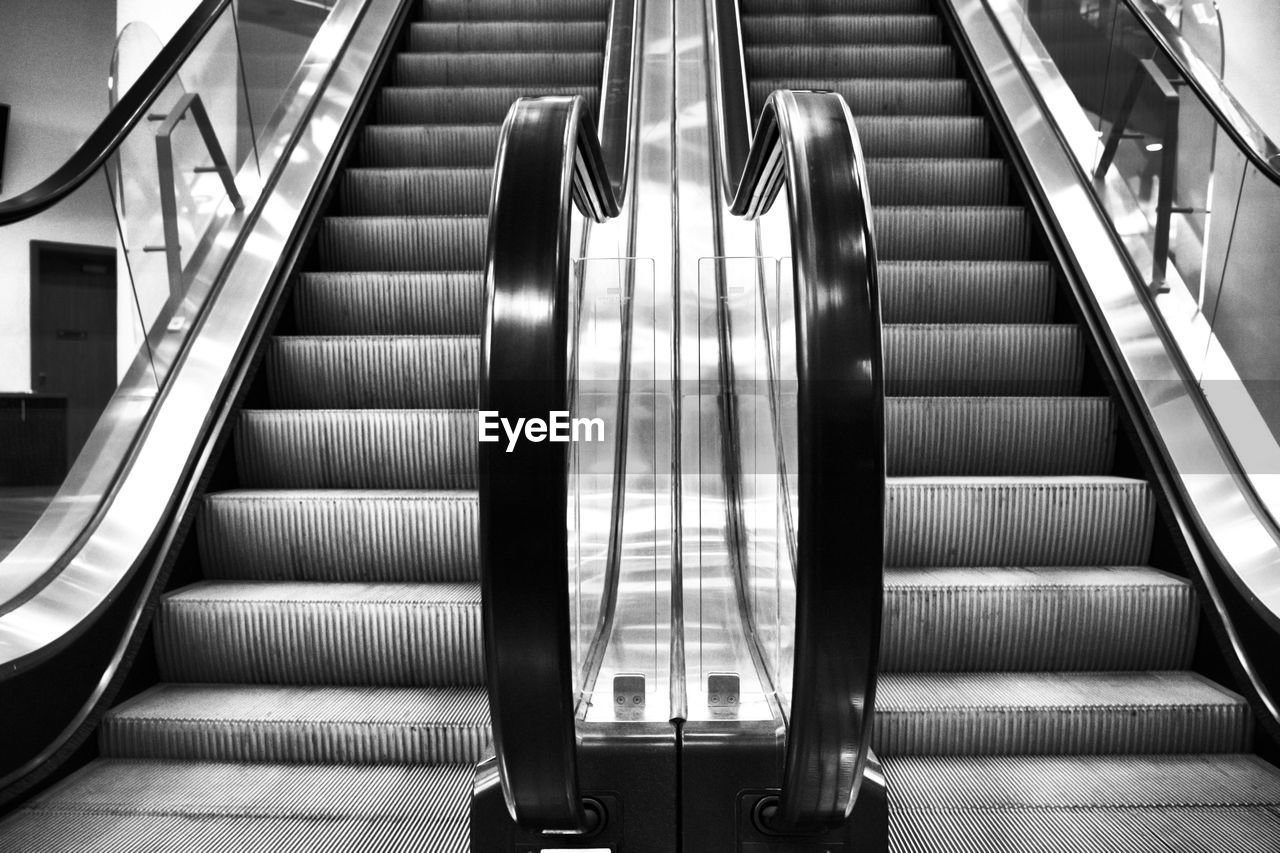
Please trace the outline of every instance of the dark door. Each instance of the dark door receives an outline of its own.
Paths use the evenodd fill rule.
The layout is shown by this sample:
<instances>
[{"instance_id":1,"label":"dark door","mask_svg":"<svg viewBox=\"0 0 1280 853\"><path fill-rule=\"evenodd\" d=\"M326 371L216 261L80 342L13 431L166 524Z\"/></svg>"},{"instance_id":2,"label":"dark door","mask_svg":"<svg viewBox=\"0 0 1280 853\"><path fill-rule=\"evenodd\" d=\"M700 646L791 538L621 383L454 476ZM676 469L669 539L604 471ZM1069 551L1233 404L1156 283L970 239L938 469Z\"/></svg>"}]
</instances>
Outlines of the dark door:
<instances>
[{"instance_id":1,"label":"dark door","mask_svg":"<svg viewBox=\"0 0 1280 853\"><path fill-rule=\"evenodd\" d=\"M67 402L67 464L76 457L116 387L116 251L111 248L31 241L32 299L32 386L35 393L66 396Z\"/></svg>"}]
</instances>

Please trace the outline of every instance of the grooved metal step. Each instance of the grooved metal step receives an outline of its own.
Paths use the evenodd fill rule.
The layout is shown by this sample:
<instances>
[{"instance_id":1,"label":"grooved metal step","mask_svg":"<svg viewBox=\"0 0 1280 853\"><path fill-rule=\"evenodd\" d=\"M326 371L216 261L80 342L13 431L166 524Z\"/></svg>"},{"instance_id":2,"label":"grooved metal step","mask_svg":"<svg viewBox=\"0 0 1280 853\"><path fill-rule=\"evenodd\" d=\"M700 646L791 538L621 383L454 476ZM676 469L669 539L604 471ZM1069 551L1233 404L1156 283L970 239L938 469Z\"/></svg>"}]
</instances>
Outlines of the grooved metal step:
<instances>
[{"instance_id":1,"label":"grooved metal step","mask_svg":"<svg viewBox=\"0 0 1280 853\"><path fill-rule=\"evenodd\" d=\"M865 157L960 158L979 158L990 154L990 132L985 118L974 116L884 116L854 113L854 123Z\"/></svg>"},{"instance_id":2,"label":"grooved metal step","mask_svg":"<svg viewBox=\"0 0 1280 853\"><path fill-rule=\"evenodd\" d=\"M1043 396L1073 394L1079 389L1083 373L1084 346L1077 326L1062 324L912 324L884 326L883 339L886 393L895 396L945 395L954 396L1027 395Z\"/></svg>"},{"instance_id":3,"label":"grooved metal step","mask_svg":"<svg viewBox=\"0 0 1280 853\"><path fill-rule=\"evenodd\" d=\"M1243 698L1190 672L1006 672L998 673L885 673L879 680L873 749L884 755L1182 753L1237 752L1249 748L1252 735L1252 714Z\"/></svg>"},{"instance_id":4,"label":"grooved metal step","mask_svg":"<svg viewBox=\"0 0 1280 853\"><path fill-rule=\"evenodd\" d=\"M367 167L456 167L493 168L501 129L500 119L488 124L472 125L467 124L369 125L361 131L355 158L355 164Z\"/></svg>"},{"instance_id":5,"label":"grooved metal step","mask_svg":"<svg viewBox=\"0 0 1280 853\"><path fill-rule=\"evenodd\" d=\"M477 418L475 410L403 410L363 409L281 410L242 410L236 436L236 456L241 485L247 488L316 489L468 489L477 487Z\"/></svg>"},{"instance_id":6,"label":"grooved metal step","mask_svg":"<svg viewBox=\"0 0 1280 853\"><path fill-rule=\"evenodd\" d=\"M309 853L320 850L399 851L416 849L462 853L467 850L468 814L475 769L469 765L350 766L101 759L27 802L2 825L6 848L31 853L111 853L141 850L189 850L204 853Z\"/></svg>"},{"instance_id":7,"label":"grooved metal step","mask_svg":"<svg viewBox=\"0 0 1280 853\"><path fill-rule=\"evenodd\" d=\"M1147 563L1154 521L1154 501L1146 482L1121 477L1071 476L1063 477L941 477L889 478L886 490L885 565L901 567L1139 565Z\"/></svg>"},{"instance_id":8,"label":"grooved metal step","mask_svg":"<svg viewBox=\"0 0 1280 853\"><path fill-rule=\"evenodd\" d=\"M337 197L338 208L344 215L462 215L487 216L493 177L492 168L350 168L343 171L338 184Z\"/></svg>"},{"instance_id":9,"label":"grooved metal step","mask_svg":"<svg viewBox=\"0 0 1280 853\"><path fill-rule=\"evenodd\" d=\"M878 158L866 160L870 198L876 206L901 205L973 205L996 206L1008 202L1008 176L1004 160L970 158L960 159Z\"/></svg>"},{"instance_id":10,"label":"grooved metal step","mask_svg":"<svg viewBox=\"0 0 1280 853\"><path fill-rule=\"evenodd\" d=\"M953 76L957 71L953 49L945 45L882 44L840 45L794 43L796 44L747 46L744 51L748 76L781 78L808 75L825 78L837 77L848 78L936 78Z\"/></svg>"},{"instance_id":11,"label":"grooved metal step","mask_svg":"<svg viewBox=\"0 0 1280 853\"><path fill-rule=\"evenodd\" d=\"M840 14L806 15L785 14L751 14L742 16L741 27L744 45L763 42L815 45L884 44L908 44L941 43L943 36L941 21L933 14Z\"/></svg>"},{"instance_id":12,"label":"grooved metal step","mask_svg":"<svg viewBox=\"0 0 1280 853\"><path fill-rule=\"evenodd\" d=\"M223 579L392 582L397 581L442 582L472 581L478 579L478 499L475 492L372 491L231 490L206 495L198 519L198 545L206 577Z\"/></svg>"},{"instance_id":13,"label":"grooved metal step","mask_svg":"<svg viewBox=\"0 0 1280 853\"><path fill-rule=\"evenodd\" d=\"M747 16L795 12L800 6L807 15L815 16L846 12L852 4L847 0L804 0L800 2L793 0L741 0L739 7L741 14ZM856 7L860 14L917 14L933 12L931 0L858 0Z\"/></svg>"},{"instance_id":14,"label":"grooved metal step","mask_svg":"<svg viewBox=\"0 0 1280 853\"><path fill-rule=\"evenodd\" d=\"M1115 410L1109 398L1051 397L898 397L886 399L885 420L887 470L890 476L936 475L976 475L1101 474L1111 471L1117 423Z\"/></svg>"},{"instance_id":15,"label":"grooved metal step","mask_svg":"<svg viewBox=\"0 0 1280 853\"><path fill-rule=\"evenodd\" d=\"M453 271L483 269L487 220L485 216L438 216L361 216L327 217L319 223L310 268L328 271Z\"/></svg>"},{"instance_id":16,"label":"grooved metal step","mask_svg":"<svg viewBox=\"0 0 1280 853\"><path fill-rule=\"evenodd\" d=\"M412 22L408 30L408 50L415 52L486 52L521 51L525 52L603 50L606 42L606 24L601 21L522 21L517 24L509 22Z\"/></svg>"},{"instance_id":17,"label":"grooved metal step","mask_svg":"<svg viewBox=\"0 0 1280 853\"><path fill-rule=\"evenodd\" d=\"M480 339L472 336L336 336L290 336L273 338L264 361L271 405L284 408L473 408L476 404L476 385L479 369Z\"/></svg>"},{"instance_id":18,"label":"grooved metal step","mask_svg":"<svg viewBox=\"0 0 1280 853\"><path fill-rule=\"evenodd\" d=\"M426 687L479 686L483 678L479 585L474 584L265 582L205 581L163 596L154 627L160 675L165 682Z\"/></svg>"},{"instance_id":19,"label":"grooved metal step","mask_svg":"<svg viewBox=\"0 0 1280 853\"><path fill-rule=\"evenodd\" d=\"M370 764L476 764L490 739L486 693L480 688L457 689L190 684L161 684L114 708L105 717L99 731L99 748L105 757L197 761Z\"/></svg>"},{"instance_id":20,"label":"grooved metal step","mask_svg":"<svg viewBox=\"0 0 1280 853\"><path fill-rule=\"evenodd\" d=\"M878 268L883 323L891 324L960 323L1046 323L1051 319L1054 299L1054 273L1050 263L1034 261L881 261Z\"/></svg>"},{"instance_id":21,"label":"grooved metal step","mask_svg":"<svg viewBox=\"0 0 1280 853\"><path fill-rule=\"evenodd\" d=\"M876 206L872 215L876 236L878 257L887 260L1026 260L1030 251L1031 227L1026 211L1020 207L904 206Z\"/></svg>"},{"instance_id":22,"label":"grooved metal step","mask_svg":"<svg viewBox=\"0 0 1280 853\"><path fill-rule=\"evenodd\" d=\"M604 57L600 50L585 51L562 51L538 53L519 52L441 53L432 54L402 53L397 56L391 72L391 84L395 86L430 87L441 86L483 86L510 85L559 86L564 85L591 86L602 76Z\"/></svg>"},{"instance_id":23,"label":"grooved metal step","mask_svg":"<svg viewBox=\"0 0 1280 853\"><path fill-rule=\"evenodd\" d=\"M961 568L893 568L885 575L885 610L880 662L883 672L901 671L1150 670L1178 669L1189 666L1196 632L1195 597L1188 581L1148 567Z\"/></svg>"},{"instance_id":24,"label":"grooved metal step","mask_svg":"<svg viewBox=\"0 0 1280 853\"><path fill-rule=\"evenodd\" d=\"M778 89L816 89L833 91L843 96L854 116L867 115L903 116L907 115L964 116L971 112L971 94L968 82L958 79L893 79L889 78L875 79L779 77L750 80L748 86L753 115L757 115L769 94Z\"/></svg>"},{"instance_id":25,"label":"grooved metal step","mask_svg":"<svg viewBox=\"0 0 1280 853\"><path fill-rule=\"evenodd\" d=\"M334 273L310 272L299 276L294 288L292 303L295 324L300 336L348 334L380 336L399 335L451 336L480 334L484 301L484 277L482 272L425 273Z\"/></svg>"},{"instance_id":26,"label":"grooved metal step","mask_svg":"<svg viewBox=\"0 0 1280 853\"><path fill-rule=\"evenodd\" d=\"M420 0L418 11L418 20L473 21L498 20L553 20L562 21L601 20L607 18L610 6L609 0Z\"/></svg>"},{"instance_id":27,"label":"grooved metal step","mask_svg":"<svg viewBox=\"0 0 1280 853\"><path fill-rule=\"evenodd\" d=\"M376 104L376 122L384 124L414 124L501 123L511 106L519 97L551 95L579 95L585 99L593 115L599 114L599 91L596 85L521 86L494 85L490 86L451 87L445 86L423 87L384 87L379 91Z\"/></svg>"}]
</instances>

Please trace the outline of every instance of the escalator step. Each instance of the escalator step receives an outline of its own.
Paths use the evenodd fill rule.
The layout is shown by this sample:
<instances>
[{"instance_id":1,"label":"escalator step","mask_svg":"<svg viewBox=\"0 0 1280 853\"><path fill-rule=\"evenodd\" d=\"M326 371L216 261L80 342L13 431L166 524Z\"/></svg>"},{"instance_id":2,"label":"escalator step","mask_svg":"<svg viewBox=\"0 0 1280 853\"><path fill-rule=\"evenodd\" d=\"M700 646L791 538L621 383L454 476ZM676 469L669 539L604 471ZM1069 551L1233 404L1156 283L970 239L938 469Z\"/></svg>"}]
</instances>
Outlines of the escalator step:
<instances>
[{"instance_id":1,"label":"escalator step","mask_svg":"<svg viewBox=\"0 0 1280 853\"><path fill-rule=\"evenodd\" d=\"M779 43L792 43L802 45L836 44L843 45L866 43L873 44L912 44L941 43L943 32L941 21L935 15L887 14L842 14L810 15L780 14L776 15L746 15L741 21L744 44Z\"/></svg>"},{"instance_id":2,"label":"escalator step","mask_svg":"<svg viewBox=\"0 0 1280 853\"><path fill-rule=\"evenodd\" d=\"M520 97L540 95L581 95L586 101L594 117L599 114L599 91L596 85L526 86L494 85L465 87L382 87L377 96L376 120L382 124L418 124L499 123L503 121L511 105Z\"/></svg>"},{"instance_id":3,"label":"escalator step","mask_svg":"<svg viewBox=\"0 0 1280 853\"><path fill-rule=\"evenodd\" d=\"M957 79L867 79L780 77L750 80L748 88L753 115L757 115L769 94L778 89L813 89L834 91L843 96L854 116L869 115L903 116L907 115L964 116L971 112L970 88L966 81Z\"/></svg>"},{"instance_id":4,"label":"escalator step","mask_svg":"<svg viewBox=\"0 0 1280 853\"><path fill-rule=\"evenodd\" d=\"M1280 805L1280 771L1253 754L1223 753L1180 755L983 756L906 756L885 758L883 764L889 784L890 807L903 810L1030 808L1102 808ZM1214 845L1193 845L1190 849L1216 849Z\"/></svg>"},{"instance_id":5,"label":"escalator step","mask_svg":"<svg viewBox=\"0 0 1280 853\"><path fill-rule=\"evenodd\" d=\"M886 394L896 396L949 395L974 396L1001 395L1030 395L1039 396L1073 394L1079 390L1083 369L1083 345L1078 326L1061 324L910 324L885 326L883 340Z\"/></svg>"},{"instance_id":6,"label":"escalator step","mask_svg":"<svg viewBox=\"0 0 1280 853\"><path fill-rule=\"evenodd\" d=\"M444 271L477 270L483 268L487 221L486 216L464 216L327 217L319 223L313 253L313 268L317 265L325 271Z\"/></svg>"},{"instance_id":7,"label":"escalator step","mask_svg":"<svg viewBox=\"0 0 1280 853\"><path fill-rule=\"evenodd\" d=\"M959 159L877 158L866 161L869 192L872 203L877 206L902 205L1004 205L1008 199L1008 179L1005 161L997 159Z\"/></svg>"},{"instance_id":8,"label":"escalator step","mask_svg":"<svg viewBox=\"0 0 1280 853\"><path fill-rule=\"evenodd\" d=\"M484 52L521 51L525 52L603 50L606 43L606 24L602 21L566 21L560 22L522 21L518 24L503 22L414 22L408 28L408 50L412 52Z\"/></svg>"},{"instance_id":9,"label":"escalator step","mask_svg":"<svg viewBox=\"0 0 1280 853\"><path fill-rule=\"evenodd\" d=\"M109 711L99 729L99 748L106 757L171 760L351 764L473 764L481 758L490 738L487 699L483 688L450 689L191 684L160 684Z\"/></svg>"},{"instance_id":10,"label":"escalator step","mask_svg":"<svg viewBox=\"0 0 1280 853\"><path fill-rule=\"evenodd\" d=\"M501 127L499 120L485 125L373 125L363 128L354 161L359 165L374 168L427 167L474 167L493 168L496 156Z\"/></svg>"},{"instance_id":11,"label":"escalator step","mask_svg":"<svg viewBox=\"0 0 1280 853\"><path fill-rule=\"evenodd\" d=\"M102 759L24 804L4 826L6 842L25 853L107 853L141 849L183 853L273 853L282 851L465 850L474 767L460 764L364 766L231 763Z\"/></svg>"},{"instance_id":12,"label":"escalator step","mask_svg":"<svg viewBox=\"0 0 1280 853\"><path fill-rule=\"evenodd\" d=\"M474 410L439 410L327 409L287 410L243 410L235 437L236 457L241 486L248 488L311 489L418 489L439 490L476 488L477 417Z\"/></svg>"},{"instance_id":13,"label":"escalator step","mask_svg":"<svg viewBox=\"0 0 1280 853\"><path fill-rule=\"evenodd\" d=\"M825 78L837 77L848 78L937 78L954 76L956 69L954 53L948 45L848 45L798 44L776 45L746 46L744 53L747 72L752 77L796 77L808 75Z\"/></svg>"},{"instance_id":14,"label":"escalator step","mask_svg":"<svg viewBox=\"0 0 1280 853\"><path fill-rule=\"evenodd\" d=\"M337 196L338 209L345 215L487 215L493 175L492 168L439 168L433 169L411 168L351 168L344 171L339 181Z\"/></svg>"},{"instance_id":15,"label":"escalator step","mask_svg":"<svg viewBox=\"0 0 1280 853\"><path fill-rule=\"evenodd\" d=\"M602 20L608 17L610 6L609 0L419 0L418 13L419 20L466 21L497 20L554 20L561 21Z\"/></svg>"},{"instance_id":16,"label":"escalator step","mask_svg":"<svg viewBox=\"0 0 1280 853\"><path fill-rule=\"evenodd\" d=\"M476 404L480 349L480 338L471 336L293 336L273 338L266 356L267 385L272 406L284 408L473 408Z\"/></svg>"},{"instance_id":17,"label":"escalator step","mask_svg":"<svg viewBox=\"0 0 1280 853\"><path fill-rule=\"evenodd\" d=\"M928 13L933 11L931 0L858 0L856 4L852 4L847 0L765 0L741 0L739 7L743 15L772 14L796 12L798 6L808 15L819 15L840 12L847 12L851 5L855 5L859 13L868 14L901 14Z\"/></svg>"},{"instance_id":18,"label":"escalator step","mask_svg":"<svg viewBox=\"0 0 1280 853\"><path fill-rule=\"evenodd\" d=\"M391 85L425 87L437 86L556 85L592 85L603 75L603 55L600 51L565 52L550 53L504 52L420 54L401 54L397 56L391 74Z\"/></svg>"},{"instance_id":19,"label":"escalator step","mask_svg":"<svg viewBox=\"0 0 1280 853\"><path fill-rule=\"evenodd\" d=\"M424 687L480 686L483 682L480 595L479 584L398 584L204 581L161 597L154 629L160 677L167 682Z\"/></svg>"},{"instance_id":20,"label":"escalator step","mask_svg":"<svg viewBox=\"0 0 1280 853\"><path fill-rule=\"evenodd\" d=\"M886 399L885 418L887 473L892 476L939 475L976 475L1099 474L1111 471L1118 422L1110 398L1056 397L893 397Z\"/></svg>"},{"instance_id":21,"label":"escalator step","mask_svg":"<svg viewBox=\"0 0 1280 853\"><path fill-rule=\"evenodd\" d=\"M1197 612L1191 585L1184 579L1146 567L967 568L889 569L885 577L885 608L880 660L882 671L1162 670L1189 667L1195 636Z\"/></svg>"},{"instance_id":22,"label":"escalator step","mask_svg":"<svg viewBox=\"0 0 1280 853\"><path fill-rule=\"evenodd\" d=\"M484 276L478 272L432 273L303 273L294 287L292 303L296 327L302 335L480 335L484 300Z\"/></svg>"},{"instance_id":23,"label":"escalator step","mask_svg":"<svg viewBox=\"0 0 1280 853\"><path fill-rule=\"evenodd\" d=\"M244 580L464 582L479 579L478 500L476 492L232 490L206 495L197 521L201 563L207 578Z\"/></svg>"},{"instance_id":24,"label":"escalator step","mask_svg":"<svg viewBox=\"0 0 1280 853\"><path fill-rule=\"evenodd\" d=\"M1025 209L1020 207L906 206L876 206L873 211L878 257L887 260L1026 260L1030 251L1031 227Z\"/></svg>"},{"instance_id":25,"label":"escalator step","mask_svg":"<svg viewBox=\"0 0 1280 853\"><path fill-rule=\"evenodd\" d=\"M1117 477L1071 476L1063 477L946 477L890 478L886 488L885 565L900 567L1142 565L1148 561L1154 518L1154 500L1145 481Z\"/></svg>"},{"instance_id":26,"label":"escalator step","mask_svg":"<svg viewBox=\"0 0 1280 853\"><path fill-rule=\"evenodd\" d=\"M880 678L877 691L877 715L873 748L883 755L1181 753L1238 752L1249 747L1252 736L1252 715L1246 700L1192 672L956 673L886 673Z\"/></svg>"},{"instance_id":27,"label":"escalator step","mask_svg":"<svg viewBox=\"0 0 1280 853\"><path fill-rule=\"evenodd\" d=\"M1022 261L885 261L878 264L879 283L883 321L888 324L927 323L1045 323L1051 318L1054 295L1053 267L1046 262Z\"/></svg>"},{"instance_id":28,"label":"escalator step","mask_svg":"<svg viewBox=\"0 0 1280 853\"><path fill-rule=\"evenodd\" d=\"M989 129L984 118L971 116L883 116L855 114L854 123L866 158L893 157L912 157L916 158L937 157L956 158L987 157L990 151Z\"/></svg>"}]
</instances>

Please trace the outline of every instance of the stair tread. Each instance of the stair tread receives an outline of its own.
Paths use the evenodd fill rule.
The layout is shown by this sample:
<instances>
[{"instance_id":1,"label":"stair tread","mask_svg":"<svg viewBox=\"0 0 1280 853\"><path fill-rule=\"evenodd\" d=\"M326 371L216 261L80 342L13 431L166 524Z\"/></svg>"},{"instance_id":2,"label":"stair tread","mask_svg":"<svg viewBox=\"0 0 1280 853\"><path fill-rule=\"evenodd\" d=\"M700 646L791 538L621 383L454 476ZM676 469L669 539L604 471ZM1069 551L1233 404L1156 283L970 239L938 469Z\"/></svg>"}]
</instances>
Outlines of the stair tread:
<instances>
[{"instance_id":1,"label":"stair tread","mask_svg":"<svg viewBox=\"0 0 1280 853\"><path fill-rule=\"evenodd\" d=\"M886 567L884 581L886 589L952 589L1041 588L1064 589L1072 588L1163 587L1189 587L1189 580L1149 566L1091 566L1069 567L1045 567Z\"/></svg>"},{"instance_id":2,"label":"stair tread","mask_svg":"<svg viewBox=\"0 0 1280 853\"><path fill-rule=\"evenodd\" d=\"M883 713L893 714L925 712L938 709L995 708L1113 708L1247 706L1243 697L1190 671L1096 672L972 672L884 673L878 678L877 709Z\"/></svg>"},{"instance_id":3,"label":"stair tread","mask_svg":"<svg viewBox=\"0 0 1280 853\"><path fill-rule=\"evenodd\" d=\"M324 489L238 488L224 490L206 495L204 501L210 502L249 500L292 502L303 501L409 501L418 502L460 501L478 502L478 491L474 489Z\"/></svg>"},{"instance_id":4,"label":"stair tread","mask_svg":"<svg viewBox=\"0 0 1280 853\"><path fill-rule=\"evenodd\" d=\"M228 604L283 603L328 606L373 604L391 606L437 605L442 606L479 605L481 599L479 585L458 583L354 582L234 581L208 580L199 582L167 594L163 598L165 606Z\"/></svg>"}]
</instances>

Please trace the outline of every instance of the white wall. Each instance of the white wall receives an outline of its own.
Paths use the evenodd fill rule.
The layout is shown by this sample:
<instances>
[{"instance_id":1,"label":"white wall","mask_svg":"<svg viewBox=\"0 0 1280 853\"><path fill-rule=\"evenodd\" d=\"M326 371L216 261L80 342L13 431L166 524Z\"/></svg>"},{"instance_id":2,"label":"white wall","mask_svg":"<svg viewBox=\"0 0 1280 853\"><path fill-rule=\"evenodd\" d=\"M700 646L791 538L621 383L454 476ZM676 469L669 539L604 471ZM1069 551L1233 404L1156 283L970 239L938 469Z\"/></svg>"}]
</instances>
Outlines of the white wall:
<instances>
[{"instance_id":1,"label":"white wall","mask_svg":"<svg viewBox=\"0 0 1280 853\"><path fill-rule=\"evenodd\" d=\"M34 186L71 155L107 112L107 78L114 39L116 10L111 0L4 0L0 5L0 101L11 106L1 195L6 198ZM0 391L29 391L31 386L30 345L30 241L36 239L110 246L115 244L114 220L105 184L100 179L39 217L0 229Z\"/></svg>"}]
</instances>

